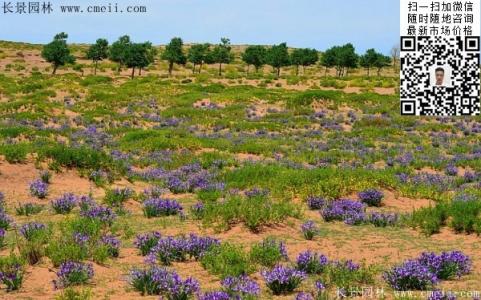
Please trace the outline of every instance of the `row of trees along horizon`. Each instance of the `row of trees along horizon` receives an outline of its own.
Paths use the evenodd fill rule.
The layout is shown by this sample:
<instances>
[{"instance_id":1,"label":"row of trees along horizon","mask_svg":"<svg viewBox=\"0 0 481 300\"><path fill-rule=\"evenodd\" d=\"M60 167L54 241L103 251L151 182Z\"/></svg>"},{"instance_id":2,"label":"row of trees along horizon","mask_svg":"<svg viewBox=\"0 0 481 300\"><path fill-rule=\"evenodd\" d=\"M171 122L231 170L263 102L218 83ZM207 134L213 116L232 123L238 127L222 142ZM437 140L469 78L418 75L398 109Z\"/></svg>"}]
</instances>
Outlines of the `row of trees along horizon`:
<instances>
[{"instance_id":1,"label":"row of trees along horizon","mask_svg":"<svg viewBox=\"0 0 481 300\"><path fill-rule=\"evenodd\" d=\"M192 72L200 73L204 64L218 64L218 74L222 76L222 65L231 63L235 58L229 38L221 38L220 44L212 45L207 43L201 44L194 44L185 51L182 39L177 37L172 38L161 52L149 42L137 43L132 42L129 36L125 35L110 45L106 39L97 39L95 44L90 45L86 53L86 58L92 60L94 67L94 74L96 74L99 62L105 59L109 59L118 65L118 71L125 67L132 69L131 78L134 78L136 68L139 73L153 63L157 57L167 62L169 75L171 75L175 64L184 65L188 62L193 64ZM354 46L350 43L340 46L334 46L321 53L315 49L305 48L297 48L290 51L285 42L270 47L258 45L247 46L240 58L247 64L247 72L249 72L249 66L253 66L257 72L265 65L271 66L279 79L282 67L296 66L296 75L299 75L299 69L318 64L325 68L325 76L329 68L335 68L338 77L347 76L349 69L360 67L365 68L369 77L371 69L376 69L379 77L382 68L392 65L395 67L399 56L399 47L393 47L390 57L380 53L373 49L368 49L364 55L357 55ZM52 41L44 46L41 55L48 62L52 64L52 74L55 74L58 68L67 64L75 64L75 58L71 53L67 43L68 34L62 32L56 35Z\"/></svg>"}]
</instances>

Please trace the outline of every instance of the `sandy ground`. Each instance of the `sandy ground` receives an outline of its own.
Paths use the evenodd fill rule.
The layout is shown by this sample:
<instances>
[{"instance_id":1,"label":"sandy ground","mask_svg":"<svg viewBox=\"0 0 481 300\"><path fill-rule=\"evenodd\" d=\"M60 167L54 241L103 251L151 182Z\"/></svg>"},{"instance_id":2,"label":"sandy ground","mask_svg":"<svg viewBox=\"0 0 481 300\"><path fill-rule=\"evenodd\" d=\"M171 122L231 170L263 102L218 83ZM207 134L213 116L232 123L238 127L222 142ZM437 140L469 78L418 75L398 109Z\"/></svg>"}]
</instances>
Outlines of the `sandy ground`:
<instances>
[{"instance_id":1,"label":"sandy ground","mask_svg":"<svg viewBox=\"0 0 481 300\"><path fill-rule=\"evenodd\" d=\"M140 203L129 199L126 207L131 213L121 222L136 232L158 230L165 235L173 235L192 232L205 235L214 235L221 240L241 244L247 249L253 244L270 235L286 241L290 261L295 261L298 254L307 249L325 254L331 259L351 259L355 261L384 266L398 263L405 259L416 257L423 251L437 251L459 249L472 256L474 264L474 273L459 280L443 282L441 287L466 290L479 288L481 280L481 257L479 253L481 241L477 236L457 235L447 229L443 229L441 233L430 237L423 237L419 232L406 228L377 228L370 226L351 227L341 223L323 223L318 211L305 211L303 219L311 219L317 222L321 229L321 235L310 241L305 240L299 230L302 220L292 219L282 225L266 227L259 233L252 233L240 224L225 232L217 233L209 229L203 229L198 222L191 220L182 222L174 218L146 219L142 214ZM44 222L52 220L51 213L45 211L35 216L27 218L17 216L11 211L17 202L32 201L47 203L51 199L65 192L74 192L78 194L93 193L98 202L103 195L101 189L94 187L86 178L81 178L75 170L67 170L53 176L50 195L47 200L33 200L28 193L28 183L39 175L33 163L19 164L14 165L1 161L0 166L1 189L6 195L7 209L18 224L33 219ZM133 237L123 241L119 259L110 260L106 265L94 265L95 276L93 282L86 287L91 289L95 299L157 299L157 297L142 297L136 292L132 291L126 281L126 276L131 267L142 265L143 259L132 245ZM46 257L38 265L28 267L23 288L18 292L10 293L0 290L0 298L5 299L50 299L60 292L53 289L52 281L56 276L56 270ZM183 263L175 263L172 267L183 276L193 276L199 280L204 290L219 288L220 284L219 279L202 268L199 262L192 261ZM408 212L413 209L430 205L430 201L425 199L412 199L398 196L393 192L386 190L382 210L402 212ZM147 185L121 181L114 184L118 186L128 186L141 192ZM185 205L193 204L193 194L174 195L176 199ZM263 280L258 272L251 276L263 286ZM274 298L276 299L292 299L293 295ZM7 255L9 250L4 248L0 255ZM55 220L61 220L62 216L55 215ZM356 195L346 196L355 199Z\"/></svg>"}]
</instances>

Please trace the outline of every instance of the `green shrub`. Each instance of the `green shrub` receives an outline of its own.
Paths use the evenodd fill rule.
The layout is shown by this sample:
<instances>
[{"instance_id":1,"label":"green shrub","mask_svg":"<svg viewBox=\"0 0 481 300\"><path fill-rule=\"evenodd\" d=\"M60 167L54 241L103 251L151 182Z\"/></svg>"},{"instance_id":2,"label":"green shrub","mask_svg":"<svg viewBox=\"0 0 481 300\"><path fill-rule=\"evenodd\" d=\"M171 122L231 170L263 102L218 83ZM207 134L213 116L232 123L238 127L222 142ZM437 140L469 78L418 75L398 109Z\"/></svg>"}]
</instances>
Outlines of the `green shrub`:
<instances>
[{"instance_id":1,"label":"green shrub","mask_svg":"<svg viewBox=\"0 0 481 300\"><path fill-rule=\"evenodd\" d=\"M223 243L220 245L214 246L201 257L201 265L212 274L218 275L222 278L229 276L238 276L244 274L249 274L253 272L254 268L249 259L248 255L245 253L243 248L239 246L227 243Z\"/></svg>"},{"instance_id":2,"label":"green shrub","mask_svg":"<svg viewBox=\"0 0 481 300\"><path fill-rule=\"evenodd\" d=\"M373 284L375 281L375 277L378 271L372 266L367 266L363 264L356 267L352 266L350 261L342 261L328 265L321 277L322 279L321 281L329 285L334 286L337 288L347 288L355 286L364 286Z\"/></svg>"},{"instance_id":3,"label":"green shrub","mask_svg":"<svg viewBox=\"0 0 481 300\"><path fill-rule=\"evenodd\" d=\"M433 207L428 207L415 210L407 221L413 228L420 228L423 233L429 235L440 232L441 227L446 225L453 229L456 233L476 233L480 234L481 214L481 200L470 200L466 201L458 200L454 200L450 202L442 202L438 203Z\"/></svg>"},{"instance_id":4,"label":"green shrub","mask_svg":"<svg viewBox=\"0 0 481 300\"><path fill-rule=\"evenodd\" d=\"M17 207L15 209L17 215L22 216L28 216L40 213L43 210L44 206L40 204L30 203L24 203L26 204L21 204Z\"/></svg>"},{"instance_id":5,"label":"green shrub","mask_svg":"<svg viewBox=\"0 0 481 300\"><path fill-rule=\"evenodd\" d=\"M28 153L28 148L23 145L5 145L1 148L1 153L4 155L6 160L10 163L22 163L26 161L26 157Z\"/></svg>"},{"instance_id":6,"label":"green shrub","mask_svg":"<svg viewBox=\"0 0 481 300\"><path fill-rule=\"evenodd\" d=\"M69 219L59 224L59 230L58 234L52 237L46 249L46 254L57 268L62 263L68 261L82 261L89 258L93 258L99 262L104 262L106 258L105 259L104 251L98 249L100 246L98 242L104 227L100 220L80 217L80 218ZM89 238L86 241L82 242L75 241L80 236L84 236Z\"/></svg>"},{"instance_id":7,"label":"green shrub","mask_svg":"<svg viewBox=\"0 0 481 300\"><path fill-rule=\"evenodd\" d=\"M447 217L446 205L438 205L433 207L422 208L418 210L414 211L409 222L413 228L420 228L423 233L427 235L431 235L440 231L441 227L445 224Z\"/></svg>"},{"instance_id":8,"label":"green shrub","mask_svg":"<svg viewBox=\"0 0 481 300\"><path fill-rule=\"evenodd\" d=\"M31 265L37 264L46 253L46 246L51 236L51 228L49 225L46 229L38 230L31 231L28 235L23 238L17 240L17 247L22 258L28 262Z\"/></svg>"},{"instance_id":9,"label":"green shrub","mask_svg":"<svg viewBox=\"0 0 481 300\"><path fill-rule=\"evenodd\" d=\"M222 192L218 190L201 190L197 192L197 196L200 201L205 202L213 202L220 198L222 196Z\"/></svg>"},{"instance_id":10,"label":"green shrub","mask_svg":"<svg viewBox=\"0 0 481 300\"><path fill-rule=\"evenodd\" d=\"M64 289L60 294L55 297L56 300L89 300L93 298L93 297L92 293L90 289L77 290L71 287L67 287L69 288Z\"/></svg>"},{"instance_id":11,"label":"green shrub","mask_svg":"<svg viewBox=\"0 0 481 300\"><path fill-rule=\"evenodd\" d=\"M63 263L69 261L80 261L84 260L88 258L88 251L87 247L78 244L71 238L66 237L64 238L59 238L52 240L49 244L46 249L46 254L50 259L55 267L59 266Z\"/></svg>"},{"instance_id":12,"label":"green shrub","mask_svg":"<svg viewBox=\"0 0 481 300\"><path fill-rule=\"evenodd\" d=\"M95 75L97 76L90 75L88 76L79 83L83 86L87 86L99 84L104 84L113 82L111 77L103 76Z\"/></svg>"},{"instance_id":13,"label":"green shrub","mask_svg":"<svg viewBox=\"0 0 481 300\"><path fill-rule=\"evenodd\" d=\"M287 201L275 201L266 196L258 196L247 199L238 195L228 196L226 200L221 203L206 203L204 212L203 223L207 226L213 226L219 229L229 229L234 223L244 223L250 230L255 232L260 230L262 226L280 223L289 217L299 217L299 207Z\"/></svg>"},{"instance_id":14,"label":"green shrub","mask_svg":"<svg viewBox=\"0 0 481 300\"><path fill-rule=\"evenodd\" d=\"M282 241L278 241L271 237L269 237L264 239L261 243L254 244L251 249L249 255L252 262L268 267L272 267L281 261L288 259L284 243Z\"/></svg>"},{"instance_id":15,"label":"green shrub","mask_svg":"<svg viewBox=\"0 0 481 300\"><path fill-rule=\"evenodd\" d=\"M479 223L481 219L481 201L471 200L473 201L452 201L447 210L449 221L448 225L457 233L461 233L463 232L469 234L475 232L480 233L476 228Z\"/></svg>"},{"instance_id":16,"label":"green shrub","mask_svg":"<svg viewBox=\"0 0 481 300\"><path fill-rule=\"evenodd\" d=\"M48 158L52 159L62 166L69 168L75 168L95 170L103 169L108 170L115 168L111 158L106 154L101 151L95 150L85 147L81 147L77 148L73 147L69 147L61 145L42 147L38 149L40 159L44 158Z\"/></svg>"},{"instance_id":17,"label":"green shrub","mask_svg":"<svg viewBox=\"0 0 481 300\"><path fill-rule=\"evenodd\" d=\"M132 190L128 188L125 188L121 189L110 189L106 191L106 194L104 198L104 203L112 207L120 208L123 206L124 202L131 198L134 194Z\"/></svg>"}]
</instances>

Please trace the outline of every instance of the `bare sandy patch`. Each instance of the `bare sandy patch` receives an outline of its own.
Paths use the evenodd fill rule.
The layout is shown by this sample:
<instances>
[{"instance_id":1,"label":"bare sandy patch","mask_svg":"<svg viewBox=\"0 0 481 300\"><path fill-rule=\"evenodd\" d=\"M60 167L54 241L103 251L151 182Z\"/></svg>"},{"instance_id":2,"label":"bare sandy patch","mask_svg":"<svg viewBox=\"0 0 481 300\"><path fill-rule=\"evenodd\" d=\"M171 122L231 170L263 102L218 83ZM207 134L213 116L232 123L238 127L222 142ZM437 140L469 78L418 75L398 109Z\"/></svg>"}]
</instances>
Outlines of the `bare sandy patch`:
<instances>
[{"instance_id":1,"label":"bare sandy patch","mask_svg":"<svg viewBox=\"0 0 481 300\"><path fill-rule=\"evenodd\" d=\"M37 199L30 195L29 184L33 181L39 178L39 171L33 163L17 164L11 164L4 161L0 161L0 181L2 184L0 189L5 195L7 205L15 205L18 203L30 202ZM86 195L91 193L95 197L99 197L103 196L103 190L95 186L95 184L87 179L80 176L76 170L65 170L60 173L52 172L52 177L47 198L39 201L47 203L50 200L60 196L66 193L73 193L77 195Z\"/></svg>"}]
</instances>

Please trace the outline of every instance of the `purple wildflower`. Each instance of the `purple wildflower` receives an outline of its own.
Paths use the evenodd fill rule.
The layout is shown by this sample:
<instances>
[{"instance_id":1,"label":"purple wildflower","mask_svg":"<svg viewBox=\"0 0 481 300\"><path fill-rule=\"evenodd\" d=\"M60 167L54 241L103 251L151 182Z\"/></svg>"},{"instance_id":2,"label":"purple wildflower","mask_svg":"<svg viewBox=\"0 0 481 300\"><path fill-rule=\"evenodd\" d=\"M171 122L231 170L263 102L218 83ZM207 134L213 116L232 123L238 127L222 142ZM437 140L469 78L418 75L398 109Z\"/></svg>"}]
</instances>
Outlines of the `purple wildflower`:
<instances>
[{"instance_id":1,"label":"purple wildflower","mask_svg":"<svg viewBox=\"0 0 481 300\"><path fill-rule=\"evenodd\" d=\"M186 241L187 245L186 250L189 256L192 257L197 260L198 259L208 250L213 246L215 245L219 245L220 241L217 239L211 237L205 236L206 237L196 235L194 234L190 234L186 239Z\"/></svg>"},{"instance_id":2,"label":"purple wildflower","mask_svg":"<svg viewBox=\"0 0 481 300\"><path fill-rule=\"evenodd\" d=\"M266 284L272 291L276 295L287 293L294 291L299 285L306 277L306 273L291 268L285 267L281 265L276 265L273 269L269 270L265 270L261 272Z\"/></svg>"},{"instance_id":3,"label":"purple wildflower","mask_svg":"<svg viewBox=\"0 0 481 300\"><path fill-rule=\"evenodd\" d=\"M141 234L137 235L134 244L140 251L142 256L144 256L150 253L151 249L156 245L161 237L161 234L158 232L151 232L149 233Z\"/></svg>"},{"instance_id":4,"label":"purple wildflower","mask_svg":"<svg viewBox=\"0 0 481 300\"><path fill-rule=\"evenodd\" d=\"M156 198L152 198L144 201L144 208L143 208L145 216L149 217L166 216L180 214L183 209L181 205L175 200Z\"/></svg>"},{"instance_id":5,"label":"purple wildflower","mask_svg":"<svg viewBox=\"0 0 481 300\"><path fill-rule=\"evenodd\" d=\"M30 241L34 240L37 236L46 230L46 226L44 224L35 222L31 222L25 224L21 226L19 230L21 234L26 240Z\"/></svg>"},{"instance_id":6,"label":"purple wildflower","mask_svg":"<svg viewBox=\"0 0 481 300\"><path fill-rule=\"evenodd\" d=\"M318 293L319 292L324 291L326 288L324 284L320 281L316 281L315 283L315 287Z\"/></svg>"},{"instance_id":7,"label":"purple wildflower","mask_svg":"<svg viewBox=\"0 0 481 300\"><path fill-rule=\"evenodd\" d=\"M318 274L322 273L328 264L328 260L327 257L321 254L315 253L308 250L299 254L297 258L297 268L302 271L308 274Z\"/></svg>"},{"instance_id":8,"label":"purple wildflower","mask_svg":"<svg viewBox=\"0 0 481 300\"><path fill-rule=\"evenodd\" d=\"M8 215L7 215L5 211L0 209L0 228L6 230L10 227L13 222L13 219Z\"/></svg>"},{"instance_id":9,"label":"purple wildflower","mask_svg":"<svg viewBox=\"0 0 481 300\"><path fill-rule=\"evenodd\" d=\"M78 232L74 232L73 235L73 239L75 243L81 246L85 246L90 239L90 236L86 234Z\"/></svg>"},{"instance_id":10,"label":"purple wildflower","mask_svg":"<svg viewBox=\"0 0 481 300\"><path fill-rule=\"evenodd\" d=\"M35 196L41 199L45 198L47 196L48 192L48 184L39 179L34 181L30 184L30 192L32 196Z\"/></svg>"},{"instance_id":11,"label":"purple wildflower","mask_svg":"<svg viewBox=\"0 0 481 300\"><path fill-rule=\"evenodd\" d=\"M117 257L119 256L120 242L115 236L111 235L105 235L100 238L100 240L101 244L105 245L107 248L109 255L113 257Z\"/></svg>"},{"instance_id":12,"label":"purple wildflower","mask_svg":"<svg viewBox=\"0 0 481 300\"><path fill-rule=\"evenodd\" d=\"M316 196L309 196L307 199L307 203L308 207L312 210L315 210L323 208L326 203L326 201L324 198Z\"/></svg>"},{"instance_id":13,"label":"purple wildflower","mask_svg":"<svg viewBox=\"0 0 481 300\"><path fill-rule=\"evenodd\" d=\"M71 193L65 193L63 196L52 201L51 202L52 207L56 213L61 214L66 214L70 213L73 209L77 205L78 201L77 197Z\"/></svg>"},{"instance_id":14,"label":"purple wildflower","mask_svg":"<svg viewBox=\"0 0 481 300\"><path fill-rule=\"evenodd\" d=\"M408 260L402 264L394 267L383 275L384 278L391 287L396 290L426 290L430 288L436 284L439 280L435 273L431 272L429 268L421 263L417 260Z\"/></svg>"},{"instance_id":15,"label":"purple wildflower","mask_svg":"<svg viewBox=\"0 0 481 300\"><path fill-rule=\"evenodd\" d=\"M200 237L191 233L188 237L175 237L169 236L164 238L160 238L155 246L151 250L149 255L146 260L148 262L160 262L161 264L168 265L175 261L185 261L189 257L196 259L200 258L211 246L220 244L218 240L210 237Z\"/></svg>"},{"instance_id":16,"label":"purple wildflower","mask_svg":"<svg viewBox=\"0 0 481 300\"><path fill-rule=\"evenodd\" d=\"M89 196L84 196L81 196L78 202L78 204L80 208L81 211L86 211L91 208L97 206L97 203Z\"/></svg>"},{"instance_id":17,"label":"purple wildflower","mask_svg":"<svg viewBox=\"0 0 481 300\"><path fill-rule=\"evenodd\" d=\"M256 282L245 275L242 275L237 277L230 276L225 278L221 283L222 287L233 297L236 299L243 299L248 298L254 296L258 296L260 292L260 287Z\"/></svg>"},{"instance_id":18,"label":"purple wildflower","mask_svg":"<svg viewBox=\"0 0 481 300\"><path fill-rule=\"evenodd\" d=\"M321 212L322 217L328 222L336 220L343 221L347 224L352 225L357 225L363 223L365 220L365 207L362 203L346 199L341 199L334 201L330 202Z\"/></svg>"},{"instance_id":19,"label":"purple wildflower","mask_svg":"<svg viewBox=\"0 0 481 300\"><path fill-rule=\"evenodd\" d=\"M115 219L116 215L110 208L101 206L93 206L87 210L79 212L81 216L87 218L100 221L101 222L105 224L111 225Z\"/></svg>"},{"instance_id":20,"label":"purple wildflower","mask_svg":"<svg viewBox=\"0 0 481 300\"><path fill-rule=\"evenodd\" d=\"M469 183L472 182L473 182L477 180L479 176L474 172L466 171L463 177L465 182Z\"/></svg>"},{"instance_id":21,"label":"purple wildflower","mask_svg":"<svg viewBox=\"0 0 481 300\"><path fill-rule=\"evenodd\" d=\"M306 240L312 240L316 234L317 235L319 232L319 230L317 226L314 221L310 220L309 220L302 224L301 229L302 232Z\"/></svg>"},{"instance_id":22,"label":"purple wildflower","mask_svg":"<svg viewBox=\"0 0 481 300\"><path fill-rule=\"evenodd\" d=\"M381 205L381 201L384 196L382 192L374 189L368 189L358 193L358 196L361 201L361 202L365 203L369 206L374 206L378 207Z\"/></svg>"},{"instance_id":23,"label":"purple wildflower","mask_svg":"<svg viewBox=\"0 0 481 300\"><path fill-rule=\"evenodd\" d=\"M157 186L153 186L153 187L144 190L143 195L144 193L145 198L160 198L160 197L168 192L168 189L161 188Z\"/></svg>"},{"instance_id":24,"label":"purple wildflower","mask_svg":"<svg viewBox=\"0 0 481 300\"><path fill-rule=\"evenodd\" d=\"M205 205L201 202L200 201L198 202L192 206L190 210L192 215L193 215L195 219L201 219L204 213L205 209Z\"/></svg>"},{"instance_id":25,"label":"purple wildflower","mask_svg":"<svg viewBox=\"0 0 481 300\"><path fill-rule=\"evenodd\" d=\"M68 261L61 264L58 272L57 273L57 278L54 282L55 289L62 288L71 286L75 285L84 284L90 281L94 275L93 268L91 264L86 264L78 262Z\"/></svg>"},{"instance_id":26,"label":"purple wildflower","mask_svg":"<svg viewBox=\"0 0 481 300\"><path fill-rule=\"evenodd\" d=\"M350 272L356 271L360 269L360 265L356 263L355 263L351 260L344 260L342 261L335 261L331 264L334 266L339 269L343 269Z\"/></svg>"},{"instance_id":27,"label":"purple wildflower","mask_svg":"<svg viewBox=\"0 0 481 300\"><path fill-rule=\"evenodd\" d=\"M230 295L227 292L223 291L214 291L210 292L207 292L202 294L198 296L198 300L230 300L232 299Z\"/></svg>"},{"instance_id":28,"label":"purple wildflower","mask_svg":"<svg viewBox=\"0 0 481 300\"><path fill-rule=\"evenodd\" d=\"M184 280L174 271L170 271L164 268L160 268L156 266L151 266L147 269L134 269L130 271L129 281L134 288L142 293L142 295L164 295L167 299L178 300L187 299L192 295L198 292L200 288L198 281L191 277Z\"/></svg>"},{"instance_id":29,"label":"purple wildflower","mask_svg":"<svg viewBox=\"0 0 481 300\"><path fill-rule=\"evenodd\" d=\"M209 171L205 170L197 163L183 166L175 170L164 172L162 178L164 179L167 186L172 192L177 193L188 192L192 192L196 190L202 190L216 188L223 188L222 185L216 186L214 180L214 176Z\"/></svg>"},{"instance_id":30,"label":"purple wildflower","mask_svg":"<svg viewBox=\"0 0 481 300\"><path fill-rule=\"evenodd\" d=\"M446 175L451 176L456 176L458 174L458 170L456 166L454 165L448 165L445 170Z\"/></svg>"},{"instance_id":31,"label":"purple wildflower","mask_svg":"<svg viewBox=\"0 0 481 300\"><path fill-rule=\"evenodd\" d=\"M439 255L432 252L426 252L422 253L418 260L419 263L429 268L429 270L435 274L440 279L450 279L464 275L470 273L472 265L471 259L460 251L454 251L450 252L443 252Z\"/></svg>"},{"instance_id":32,"label":"purple wildflower","mask_svg":"<svg viewBox=\"0 0 481 300\"><path fill-rule=\"evenodd\" d=\"M301 292L296 295L295 300L314 300L314 298L311 293L303 292Z\"/></svg>"},{"instance_id":33,"label":"purple wildflower","mask_svg":"<svg viewBox=\"0 0 481 300\"><path fill-rule=\"evenodd\" d=\"M21 286L23 282L24 272L23 266L16 262L14 262L16 263L4 265L1 272L0 270L0 281L4 284L5 284L7 288L6 291L8 292L16 290L18 290Z\"/></svg>"}]
</instances>

